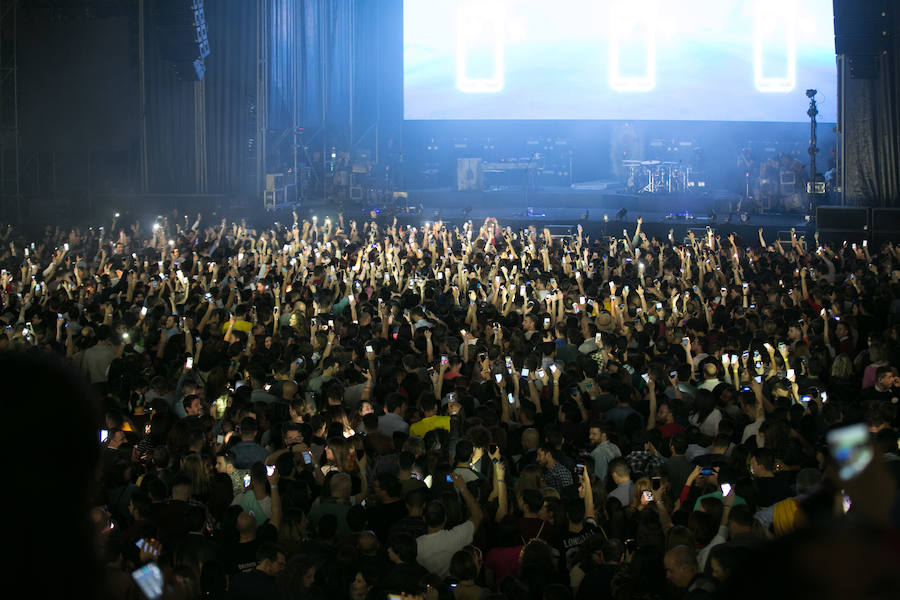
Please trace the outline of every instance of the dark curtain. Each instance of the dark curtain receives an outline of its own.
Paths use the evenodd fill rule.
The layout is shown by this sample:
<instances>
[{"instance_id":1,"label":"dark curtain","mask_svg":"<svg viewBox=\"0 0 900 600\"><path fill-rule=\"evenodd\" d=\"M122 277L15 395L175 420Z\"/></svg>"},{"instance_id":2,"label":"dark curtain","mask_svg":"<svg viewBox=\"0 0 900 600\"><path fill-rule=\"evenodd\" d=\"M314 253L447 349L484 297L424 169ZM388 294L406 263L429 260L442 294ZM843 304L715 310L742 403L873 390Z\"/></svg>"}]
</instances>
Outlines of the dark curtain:
<instances>
[{"instance_id":1,"label":"dark curtain","mask_svg":"<svg viewBox=\"0 0 900 600\"><path fill-rule=\"evenodd\" d=\"M237 196L255 193L255 168L247 161L250 139L254 134L256 99L256 51L257 17L256 2L248 0L209 0L205 3L211 54L206 60L207 69L205 78L208 184L209 193Z\"/></svg>"},{"instance_id":2,"label":"dark curtain","mask_svg":"<svg viewBox=\"0 0 900 600\"><path fill-rule=\"evenodd\" d=\"M844 79L844 146L846 169L844 182L846 204L867 207L900 207L900 92L900 6L894 6L895 10L891 13L893 37L888 53L880 57L880 65L876 79Z\"/></svg>"},{"instance_id":3,"label":"dark curtain","mask_svg":"<svg viewBox=\"0 0 900 600\"><path fill-rule=\"evenodd\" d=\"M402 0L269 0L263 43L267 61L267 129L287 129L297 126L320 130L320 142L348 149L350 140L351 105L354 143L371 130L389 98L391 119L403 118L400 104L402 80ZM256 132L256 82L257 2L253 0L214 0L205 3L211 51L203 84L205 93L207 178L209 193L248 197L256 194L253 155ZM195 155L195 83L176 80L172 69L160 55L162 40L153 26L153 4L180 0L147 0L146 55L149 191L155 193L197 193L197 161Z\"/></svg>"},{"instance_id":4,"label":"dark curtain","mask_svg":"<svg viewBox=\"0 0 900 600\"><path fill-rule=\"evenodd\" d=\"M211 53L206 60L206 72L203 83L205 93L207 192L213 194L238 195L244 187L242 183L253 174L247 174L248 121L253 118L256 90L255 58L256 54L256 2L243 0L217 0L204 3ZM172 68L162 55L161 50L166 41L154 26L155 4L183 0L152 0L145 4L145 51L149 193L199 194L197 171L195 113L194 99L199 83L177 80Z\"/></svg>"},{"instance_id":5,"label":"dark curtain","mask_svg":"<svg viewBox=\"0 0 900 600\"><path fill-rule=\"evenodd\" d=\"M307 3L290 0L270 0L267 15L267 55L269 75L267 93L268 99L267 128L272 129L289 129L295 125L298 98L296 92L299 52L301 34L298 30L300 23L299 17L300 7Z\"/></svg>"},{"instance_id":6,"label":"dark curtain","mask_svg":"<svg viewBox=\"0 0 900 600\"><path fill-rule=\"evenodd\" d=\"M326 0L310 0L300 4L296 19L299 26L297 32L300 45L300 60L297 74L299 101L299 125L310 127L326 125L333 136L343 136L343 140L333 140L337 144L348 142L351 104L353 110L354 136L359 137L377 118L379 97L382 92L379 85L379 74L383 67L381 45L385 43L383 27L385 16L400 18L396 9L401 0L352 0L337 2Z\"/></svg>"}]
</instances>

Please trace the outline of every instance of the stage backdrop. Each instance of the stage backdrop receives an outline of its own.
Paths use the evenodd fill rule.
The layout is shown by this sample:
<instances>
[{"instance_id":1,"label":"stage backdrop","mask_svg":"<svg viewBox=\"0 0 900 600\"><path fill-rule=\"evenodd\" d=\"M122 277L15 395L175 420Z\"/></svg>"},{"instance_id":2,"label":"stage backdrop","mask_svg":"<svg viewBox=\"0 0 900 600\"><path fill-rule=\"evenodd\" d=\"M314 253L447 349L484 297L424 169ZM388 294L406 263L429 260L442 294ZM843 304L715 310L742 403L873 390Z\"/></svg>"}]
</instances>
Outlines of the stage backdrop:
<instances>
[{"instance_id":1,"label":"stage backdrop","mask_svg":"<svg viewBox=\"0 0 900 600\"><path fill-rule=\"evenodd\" d=\"M805 118L805 89L818 88L822 122L836 122L837 103L832 0L555 0L406 0L404 7L405 118L411 120L452 119L581 120L608 119L802 122Z\"/></svg>"}]
</instances>

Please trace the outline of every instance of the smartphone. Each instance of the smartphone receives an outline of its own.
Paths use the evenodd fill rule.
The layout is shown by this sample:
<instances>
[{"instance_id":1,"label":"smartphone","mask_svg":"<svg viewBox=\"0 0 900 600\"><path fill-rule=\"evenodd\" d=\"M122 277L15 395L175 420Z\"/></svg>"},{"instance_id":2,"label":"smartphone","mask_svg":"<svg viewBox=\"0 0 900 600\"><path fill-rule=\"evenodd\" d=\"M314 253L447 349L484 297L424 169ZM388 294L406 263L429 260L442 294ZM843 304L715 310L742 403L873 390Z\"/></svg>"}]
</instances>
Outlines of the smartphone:
<instances>
[{"instance_id":1,"label":"smartphone","mask_svg":"<svg viewBox=\"0 0 900 600\"><path fill-rule=\"evenodd\" d=\"M663 306L661 302L657 302L655 306L656 310L659 311L663 309Z\"/></svg>"},{"instance_id":2,"label":"smartphone","mask_svg":"<svg viewBox=\"0 0 900 600\"><path fill-rule=\"evenodd\" d=\"M224 440L225 436L221 434L219 436L218 434L216 440L218 445L220 445L224 443Z\"/></svg>"},{"instance_id":3,"label":"smartphone","mask_svg":"<svg viewBox=\"0 0 900 600\"><path fill-rule=\"evenodd\" d=\"M513 394L514 393L509 392L507 397L508 401L510 404L514 404L515 402L515 398Z\"/></svg>"},{"instance_id":4,"label":"smartphone","mask_svg":"<svg viewBox=\"0 0 900 600\"><path fill-rule=\"evenodd\" d=\"M503 377L503 375L499 373L498 373L494 375L496 382L499 383L502 381Z\"/></svg>"},{"instance_id":5,"label":"smartphone","mask_svg":"<svg viewBox=\"0 0 900 600\"><path fill-rule=\"evenodd\" d=\"M677 371L671 371L670 370L669 377L675 379L673 378L677 377Z\"/></svg>"},{"instance_id":6,"label":"smartphone","mask_svg":"<svg viewBox=\"0 0 900 600\"><path fill-rule=\"evenodd\" d=\"M302 453L304 464L307 465L311 464L312 460L312 456L310 451L303 451Z\"/></svg>"},{"instance_id":7,"label":"smartphone","mask_svg":"<svg viewBox=\"0 0 900 600\"><path fill-rule=\"evenodd\" d=\"M688 337L683 337L681 341L682 345L682 346L687 347L690 345L690 338Z\"/></svg>"},{"instance_id":8,"label":"smartphone","mask_svg":"<svg viewBox=\"0 0 900 600\"><path fill-rule=\"evenodd\" d=\"M530 370L527 368L523 368L521 372L521 376L524 377L528 377L530 373Z\"/></svg>"},{"instance_id":9,"label":"smartphone","mask_svg":"<svg viewBox=\"0 0 900 600\"><path fill-rule=\"evenodd\" d=\"M849 426L836 429L829 432L826 437L830 452L838 466L839 477L843 480L850 480L861 474L874 457L874 451L866 424L855 424Z\"/></svg>"},{"instance_id":10,"label":"smartphone","mask_svg":"<svg viewBox=\"0 0 900 600\"><path fill-rule=\"evenodd\" d=\"M550 324L550 318L544 318L543 323L545 328L549 328Z\"/></svg>"},{"instance_id":11,"label":"smartphone","mask_svg":"<svg viewBox=\"0 0 900 600\"><path fill-rule=\"evenodd\" d=\"M439 364L443 365L441 366L448 365L449 361L448 357L446 355L442 355L441 358L441 363Z\"/></svg>"},{"instance_id":12,"label":"smartphone","mask_svg":"<svg viewBox=\"0 0 900 600\"><path fill-rule=\"evenodd\" d=\"M787 369L787 373L786 376L789 380L793 381L795 377L795 370L793 369Z\"/></svg>"},{"instance_id":13,"label":"smartphone","mask_svg":"<svg viewBox=\"0 0 900 600\"><path fill-rule=\"evenodd\" d=\"M109 431L106 429L101 429L100 432L100 443L105 443L108 441L109 435Z\"/></svg>"},{"instance_id":14,"label":"smartphone","mask_svg":"<svg viewBox=\"0 0 900 600\"><path fill-rule=\"evenodd\" d=\"M652 488L653 490L657 490L660 489L661 485L661 477L657 476L651 478L651 482Z\"/></svg>"},{"instance_id":15,"label":"smartphone","mask_svg":"<svg viewBox=\"0 0 900 600\"><path fill-rule=\"evenodd\" d=\"M268 477L270 477L274 474L275 470L275 466L273 465L271 466L266 466L266 472Z\"/></svg>"},{"instance_id":16,"label":"smartphone","mask_svg":"<svg viewBox=\"0 0 900 600\"><path fill-rule=\"evenodd\" d=\"M558 369L556 365L554 364L550 364L549 368L552 373L556 373Z\"/></svg>"},{"instance_id":17,"label":"smartphone","mask_svg":"<svg viewBox=\"0 0 900 600\"><path fill-rule=\"evenodd\" d=\"M801 403L805 405L809 403L811 401L812 397L811 395L801 395L800 398Z\"/></svg>"},{"instance_id":18,"label":"smartphone","mask_svg":"<svg viewBox=\"0 0 900 600\"><path fill-rule=\"evenodd\" d=\"M140 311L141 316L146 316L148 311L147 307L142 307Z\"/></svg>"},{"instance_id":19,"label":"smartphone","mask_svg":"<svg viewBox=\"0 0 900 600\"><path fill-rule=\"evenodd\" d=\"M161 570L155 562L151 562L135 570L131 574L132 578L135 582L145 597L149 600L157 600L162 598L164 585L163 576Z\"/></svg>"},{"instance_id":20,"label":"smartphone","mask_svg":"<svg viewBox=\"0 0 900 600\"><path fill-rule=\"evenodd\" d=\"M651 502L654 500L654 496L652 491L650 490L644 490L642 493L642 500L645 502Z\"/></svg>"},{"instance_id":21,"label":"smartphone","mask_svg":"<svg viewBox=\"0 0 900 600\"><path fill-rule=\"evenodd\" d=\"M250 486L251 482L251 476L248 472L248 474L244 475L243 481L244 485L245 488Z\"/></svg>"},{"instance_id":22,"label":"smartphone","mask_svg":"<svg viewBox=\"0 0 900 600\"><path fill-rule=\"evenodd\" d=\"M754 381L758 384L762 384L762 376L757 375L757 376L754 377Z\"/></svg>"},{"instance_id":23,"label":"smartphone","mask_svg":"<svg viewBox=\"0 0 900 600\"><path fill-rule=\"evenodd\" d=\"M543 379L545 375L545 371L542 369L538 369L536 372L537 376L542 379Z\"/></svg>"},{"instance_id":24,"label":"smartphone","mask_svg":"<svg viewBox=\"0 0 900 600\"><path fill-rule=\"evenodd\" d=\"M185 317L180 317L179 322L181 330L182 329L184 329L185 323Z\"/></svg>"},{"instance_id":25,"label":"smartphone","mask_svg":"<svg viewBox=\"0 0 900 600\"><path fill-rule=\"evenodd\" d=\"M709 467L706 467L701 469L700 474L706 476L710 476L714 475L714 469Z\"/></svg>"},{"instance_id":26,"label":"smartphone","mask_svg":"<svg viewBox=\"0 0 900 600\"><path fill-rule=\"evenodd\" d=\"M727 483L723 483L720 485L720 489L723 497L728 496L732 489L732 488L731 484Z\"/></svg>"},{"instance_id":27,"label":"smartphone","mask_svg":"<svg viewBox=\"0 0 900 600\"><path fill-rule=\"evenodd\" d=\"M185 369L188 370L192 369L193 365L193 357L188 356L185 362Z\"/></svg>"},{"instance_id":28,"label":"smartphone","mask_svg":"<svg viewBox=\"0 0 900 600\"><path fill-rule=\"evenodd\" d=\"M820 392L820 396L821 398L823 403L825 403L828 401L827 397L827 393L826 391L822 391Z\"/></svg>"},{"instance_id":29,"label":"smartphone","mask_svg":"<svg viewBox=\"0 0 900 600\"><path fill-rule=\"evenodd\" d=\"M448 474L445 476L445 481L449 483L453 483L452 475Z\"/></svg>"},{"instance_id":30,"label":"smartphone","mask_svg":"<svg viewBox=\"0 0 900 600\"><path fill-rule=\"evenodd\" d=\"M595 342L598 346L602 345L602 334L598 332L598 333L595 334Z\"/></svg>"},{"instance_id":31,"label":"smartphone","mask_svg":"<svg viewBox=\"0 0 900 600\"><path fill-rule=\"evenodd\" d=\"M583 464L576 464L574 472L575 476L579 478L583 476L585 468Z\"/></svg>"},{"instance_id":32,"label":"smartphone","mask_svg":"<svg viewBox=\"0 0 900 600\"><path fill-rule=\"evenodd\" d=\"M512 362L511 357L507 356L505 358L505 364L508 370L512 368Z\"/></svg>"},{"instance_id":33,"label":"smartphone","mask_svg":"<svg viewBox=\"0 0 900 600\"><path fill-rule=\"evenodd\" d=\"M374 349L373 346L369 345L366 345L365 348L366 353L374 353Z\"/></svg>"},{"instance_id":34,"label":"smartphone","mask_svg":"<svg viewBox=\"0 0 900 600\"><path fill-rule=\"evenodd\" d=\"M641 376L645 383L648 383L650 379L650 378L649 374L645 373L641 375Z\"/></svg>"}]
</instances>

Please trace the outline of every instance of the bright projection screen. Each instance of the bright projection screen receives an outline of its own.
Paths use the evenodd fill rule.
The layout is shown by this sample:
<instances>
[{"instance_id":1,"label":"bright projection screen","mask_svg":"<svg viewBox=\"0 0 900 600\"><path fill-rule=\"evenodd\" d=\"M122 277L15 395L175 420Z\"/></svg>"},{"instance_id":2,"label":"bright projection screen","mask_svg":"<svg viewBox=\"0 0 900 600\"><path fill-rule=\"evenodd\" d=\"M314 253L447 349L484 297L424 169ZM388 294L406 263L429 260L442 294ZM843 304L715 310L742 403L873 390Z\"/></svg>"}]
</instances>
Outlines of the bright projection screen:
<instances>
[{"instance_id":1,"label":"bright projection screen","mask_svg":"<svg viewBox=\"0 0 900 600\"><path fill-rule=\"evenodd\" d=\"M804 91L817 88L821 122L835 122L837 102L832 0L404 0L404 115L409 120L678 120L804 122L808 103Z\"/></svg>"}]
</instances>

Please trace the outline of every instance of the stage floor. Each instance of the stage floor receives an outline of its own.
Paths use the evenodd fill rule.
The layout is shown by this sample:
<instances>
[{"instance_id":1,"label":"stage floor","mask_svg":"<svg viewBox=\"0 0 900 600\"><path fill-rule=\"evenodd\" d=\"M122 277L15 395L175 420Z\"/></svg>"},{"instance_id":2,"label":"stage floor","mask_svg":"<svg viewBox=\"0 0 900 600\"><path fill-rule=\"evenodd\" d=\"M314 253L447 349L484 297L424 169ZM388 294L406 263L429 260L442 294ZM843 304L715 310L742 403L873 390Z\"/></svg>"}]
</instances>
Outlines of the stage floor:
<instances>
[{"instance_id":1,"label":"stage floor","mask_svg":"<svg viewBox=\"0 0 900 600\"><path fill-rule=\"evenodd\" d=\"M807 224L805 215L797 213L781 214L753 214L747 223L741 223L736 209L741 198L737 194L713 190L703 193L665 194L631 194L613 189L583 189L567 187L547 187L526 192L521 188L498 189L475 192L460 192L449 189L410 190L408 194L410 206L421 206L421 216L400 217L401 222L414 223L438 218L451 222L470 220L479 224L491 216L509 225L538 224L560 230L581 224L586 231L596 235L620 235L624 227L633 233L636 218L643 217L643 230L650 235L666 235L669 229L675 229L675 236L686 235L687 230L711 226L717 229L740 232L745 238L750 233L755 241L758 227L763 227L767 239L773 239L778 232L805 231ZM622 219L617 217L621 209L628 211ZM692 214L693 219L678 216L686 213ZM714 211L716 220L710 219Z\"/></svg>"}]
</instances>

